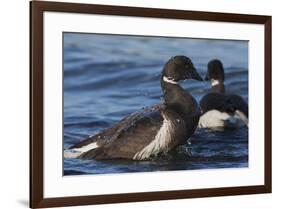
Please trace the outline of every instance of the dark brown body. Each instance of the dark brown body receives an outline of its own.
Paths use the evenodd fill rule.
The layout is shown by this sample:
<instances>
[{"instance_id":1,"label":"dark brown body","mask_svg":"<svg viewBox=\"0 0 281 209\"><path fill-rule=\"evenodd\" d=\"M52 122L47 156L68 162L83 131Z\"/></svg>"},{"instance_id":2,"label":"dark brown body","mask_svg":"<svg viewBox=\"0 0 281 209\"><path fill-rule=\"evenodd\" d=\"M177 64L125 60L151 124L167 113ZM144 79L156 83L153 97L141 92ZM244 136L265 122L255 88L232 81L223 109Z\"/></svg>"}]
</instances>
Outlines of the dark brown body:
<instances>
[{"instance_id":1,"label":"dark brown body","mask_svg":"<svg viewBox=\"0 0 281 209\"><path fill-rule=\"evenodd\" d=\"M177 146L184 144L189 137L193 134L198 124L200 113L197 103L194 98L179 85L177 81L189 78L202 79L196 71L190 59L184 56L177 56L171 58L165 65L162 73L161 82L161 86L164 94L165 104L156 105L134 113L126 117L114 126L69 148L69 150L77 150L81 151L78 157L85 159L95 159L99 160L123 158L137 160L146 160L161 153L167 152ZM89 150L81 150L91 144L95 147L88 146Z\"/></svg>"}]
</instances>

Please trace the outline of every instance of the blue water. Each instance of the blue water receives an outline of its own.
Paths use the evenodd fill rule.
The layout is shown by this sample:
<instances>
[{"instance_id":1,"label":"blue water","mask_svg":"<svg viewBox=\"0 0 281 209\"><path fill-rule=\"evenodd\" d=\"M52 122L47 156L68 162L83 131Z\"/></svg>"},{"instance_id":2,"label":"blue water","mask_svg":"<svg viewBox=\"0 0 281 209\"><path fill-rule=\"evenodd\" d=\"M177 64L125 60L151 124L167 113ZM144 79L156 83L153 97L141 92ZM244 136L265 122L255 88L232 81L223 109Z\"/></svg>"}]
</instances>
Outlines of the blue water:
<instances>
[{"instance_id":1,"label":"blue water","mask_svg":"<svg viewBox=\"0 0 281 209\"><path fill-rule=\"evenodd\" d=\"M185 55L191 58L198 71L203 77L206 73L208 60L219 58L224 64L226 76L226 86L227 92L241 95L247 102L248 98L248 41L195 39L125 36L70 33L64 33L64 148L67 148L85 138L111 126L127 115L146 106L160 103L162 99L162 94L160 86L160 73L164 64L171 56L180 55ZM140 162L125 160L115 160L103 161L72 159L64 159L64 175L96 174L134 172L223 168L248 167L248 128L234 130L221 130L213 131L205 129L198 129L186 145L178 148L172 153L159 159L150 161ZM208 91L210 84L206 82L200 82L189 80L181 84L187 90L199 101Z\"/></svg>"}]
</instances>

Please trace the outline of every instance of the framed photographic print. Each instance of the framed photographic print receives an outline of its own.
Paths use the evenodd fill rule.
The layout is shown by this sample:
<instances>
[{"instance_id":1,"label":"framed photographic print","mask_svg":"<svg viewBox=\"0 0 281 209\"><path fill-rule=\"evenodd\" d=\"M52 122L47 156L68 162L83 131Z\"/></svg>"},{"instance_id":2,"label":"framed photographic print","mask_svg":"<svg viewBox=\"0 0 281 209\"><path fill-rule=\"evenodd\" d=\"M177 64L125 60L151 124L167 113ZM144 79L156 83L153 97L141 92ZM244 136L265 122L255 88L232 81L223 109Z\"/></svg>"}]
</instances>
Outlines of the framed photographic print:
<instances>
[{"instance_id":1,"label":"framed photographic print","mask_svg":"<svg viewBox=\"0 0 281 209\"><path fill-rule=\"evenodd\" d=\"M30 19L31 23L30 40L30 164L30 207L35 208L144 201L231 195L266 193L271 193L271 17L267 16L174 10L84 4L32 1L30 5Z\"/></svg>"}]
</instances>

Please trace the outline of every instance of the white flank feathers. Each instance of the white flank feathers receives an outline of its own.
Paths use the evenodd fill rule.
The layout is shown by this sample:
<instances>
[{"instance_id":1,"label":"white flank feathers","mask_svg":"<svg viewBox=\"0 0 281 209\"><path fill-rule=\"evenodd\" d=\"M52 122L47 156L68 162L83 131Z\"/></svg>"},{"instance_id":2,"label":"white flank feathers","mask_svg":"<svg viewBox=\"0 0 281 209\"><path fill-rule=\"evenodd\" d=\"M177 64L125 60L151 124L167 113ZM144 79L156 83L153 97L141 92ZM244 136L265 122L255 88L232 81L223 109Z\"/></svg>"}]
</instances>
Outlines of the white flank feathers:
<instances>
[{"instance_id":1,"label":"white flank feathers","mask_svg":"<svg viewBox=\"0 0 281 209\"><path fill-rule=\"evenodd\" d=\"M68 149L64 151L64 158L76 158L78 157L83 153L96 148L98 147L98 146L96 142L95 143L91 143L85 146L78 148Z\"/></svg>"},{"instance_id":2,"label":"white flank feathers","mask_svg":"<svg viewBox=\"0 0 281 209\"><path fill-rule=\"evenodd\" d=\"M152 155L156 155L160 152L164 151L168 151L168 147L170 142L172 139L172 132L174 131L174 127L172 122L166 119L164 119L161 127L155 137L153 141L152 141L145 147L139 152L134 155L133 159L136 160L143 160L147 159Z\"/></svg>"},{"instance_id":3,"label":"white flank feathers","mask_svg":"<svg viewBox=\"0 0 281 209\"><path fill-rule=\"evenodd\" d=\"M79 152L75 152L70 149L71 150L64 150L64 158L68 159L71 158L77 158L78 157L83 153Z\"/></svg>"},{"instance_id":4,"label":"white flank feathers","mask_svg":"<svg viewBox=\"0 0 281 209\"><path fill-rule=\"evenodd\" d=\"M245 118L243 119L237 114L231 115L227 113L218 111L219 110L211 110L202 115L200 118L198 125L199 128L217 128L221 127L232 128L238 128L243 126L246 124L245 121L246 116L242 113L243 114Z\"/></svg>"},{"instance_id":5,"label":"white flank feathers","mask_svg":"<svg viewBox=\"0 0 281 209\"><path fill-rule=\"evenodd\" d=\"M173 80L168 78L169 77L163 76L163 81L169 83L173 84L177 84L179 83Z\"/></svg>"},{"instance_id":6,"label":"white flank feathers","mask_svg":"<svg viewBox=\"0 0 281 209\"><path fill-rule=\"evenodd\" d=\"M235 115L236 115L244 122L247 127L248 127L248 119L246 115L242 112L238 110L235 111Z\"/></svg>"}]
</instances>

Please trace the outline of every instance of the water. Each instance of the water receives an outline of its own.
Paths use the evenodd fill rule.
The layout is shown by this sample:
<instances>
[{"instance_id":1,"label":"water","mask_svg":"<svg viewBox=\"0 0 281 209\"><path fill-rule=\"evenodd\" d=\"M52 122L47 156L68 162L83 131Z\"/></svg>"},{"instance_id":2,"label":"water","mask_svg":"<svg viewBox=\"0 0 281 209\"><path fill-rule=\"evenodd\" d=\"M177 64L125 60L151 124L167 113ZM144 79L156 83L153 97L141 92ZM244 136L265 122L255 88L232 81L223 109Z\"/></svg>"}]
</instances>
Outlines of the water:
<instances>
[{"instance_id":1,"label":"water","mask_svg":"<svg viewBox=\"0 0 281 209\"><path fill-rule=\"evenodd\" d=\"M127 115L146 106L161 103L160 73L165 62L172 56L183 54L191 58L198 71L203 77L206 73L208 61L215 58L221 59L225 67L226 79L225 85L228 92L241 95L247 102L248 98L248 41L194 39L166 38L106 35L69 33L64 33L64 148L67 148L89 136L111 126ZM205 129L198 129L186 145L180 147L169 155L150 161L140 162L125 160L115 160L103 161L72 159L64 159L64 175L96 174L134 172L223 168L248 167L248 129L243 128L235 130L213 131ZM208 91L210 83L200 82L189 80L181 84L186 89L199 101Z\"/></svg>"}]
</instances>

